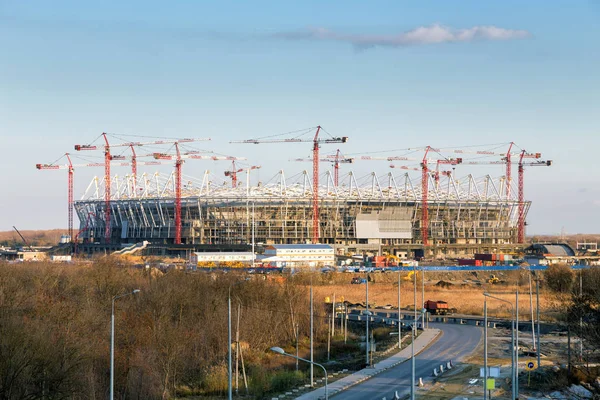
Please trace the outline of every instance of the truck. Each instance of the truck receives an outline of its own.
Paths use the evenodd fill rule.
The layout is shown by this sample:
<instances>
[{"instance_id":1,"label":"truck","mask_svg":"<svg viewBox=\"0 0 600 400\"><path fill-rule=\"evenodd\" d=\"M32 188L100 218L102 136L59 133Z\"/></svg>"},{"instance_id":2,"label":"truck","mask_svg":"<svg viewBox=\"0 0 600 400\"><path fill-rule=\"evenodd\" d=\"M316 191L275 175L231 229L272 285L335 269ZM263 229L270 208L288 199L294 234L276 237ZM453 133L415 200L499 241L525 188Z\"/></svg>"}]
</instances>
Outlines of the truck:
<instances>
[{"instance_id":1,"label":"truck","mask_svg":"<svg viewBox=\"0 0 600 400\"><path fill-rule=\"evenodd\" d=\"M451 314L456 312L456 308L449 308L448 303L440 300L436 301L428 300L424 304L424 309L429 313L433 315L444 315Z\"/></svg>"}]
</instances>

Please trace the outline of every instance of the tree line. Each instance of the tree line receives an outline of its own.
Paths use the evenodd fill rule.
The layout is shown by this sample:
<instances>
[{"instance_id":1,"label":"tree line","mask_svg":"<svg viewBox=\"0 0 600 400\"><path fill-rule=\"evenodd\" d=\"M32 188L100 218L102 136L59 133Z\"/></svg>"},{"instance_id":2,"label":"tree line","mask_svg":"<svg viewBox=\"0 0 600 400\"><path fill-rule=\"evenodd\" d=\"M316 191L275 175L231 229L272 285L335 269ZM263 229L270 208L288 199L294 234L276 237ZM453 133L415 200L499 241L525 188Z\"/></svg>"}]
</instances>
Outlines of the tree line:
<instances>
[{"instance_id":1,"label":"tree line","mask_svg":"<svg viewBox=\"0 0 600 400\"><path fill-rule=\"evenodd\" d=\"M111 303L113 296L139 289L140 293L117 300L115 304L115 397L121 399L165 399L190 395L213 396L225 395L227 388L227 298L231 287L234 339L239 309L240 333L249 393L258 399L279 386L285 372L277 367L289 361L266 351L272 346L288 346L295 342L296 326L302 338L309 336L309 304L308 287L293 280L246 279L233 273L225 274L190 273L175 271L162 275L143 269L134 269L109 256L86 266L60 266L42 263L9 264L0 262L0 399L104 399L108 396L109 380ZM327 327L324 309L315 306L315 328L318 341L326 341Z\"/></svg>"}]
</instances>

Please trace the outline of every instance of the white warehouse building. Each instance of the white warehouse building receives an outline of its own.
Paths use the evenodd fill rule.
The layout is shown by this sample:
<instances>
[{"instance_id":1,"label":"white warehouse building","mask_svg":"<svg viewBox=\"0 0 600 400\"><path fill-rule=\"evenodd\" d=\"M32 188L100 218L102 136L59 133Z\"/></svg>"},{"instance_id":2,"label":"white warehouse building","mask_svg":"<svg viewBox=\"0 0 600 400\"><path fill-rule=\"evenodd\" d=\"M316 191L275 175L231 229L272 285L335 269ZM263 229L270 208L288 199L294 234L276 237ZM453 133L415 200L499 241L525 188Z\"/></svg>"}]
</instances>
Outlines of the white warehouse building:
<instances>
[{"instance_id":1,"label":"white warehouse building","mask_svg":"<svg viewBox=\"0 0 600 400\"><path fill-rule=\"evenodd\" d=\"M333 247L325 244L273 244L265 247L263 258L261 260L262 263L268 263L274 266L281 267L320 267L328 265L334 265L335 261L335 256Z\"/></svg>"}]
</instances>

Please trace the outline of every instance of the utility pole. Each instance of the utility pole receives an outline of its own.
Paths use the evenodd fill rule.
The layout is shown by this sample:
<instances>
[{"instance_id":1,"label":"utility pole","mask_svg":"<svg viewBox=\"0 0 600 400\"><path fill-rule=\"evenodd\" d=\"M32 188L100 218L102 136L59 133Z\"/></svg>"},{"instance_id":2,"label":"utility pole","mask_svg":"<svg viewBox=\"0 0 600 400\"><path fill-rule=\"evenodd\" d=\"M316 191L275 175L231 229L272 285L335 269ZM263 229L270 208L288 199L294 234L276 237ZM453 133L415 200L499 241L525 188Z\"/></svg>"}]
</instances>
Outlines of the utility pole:
<instances>
[{"instance_id":1,"label":"utility pole","mask_svg":"<svg viewBox=\"0 0 600 400\"><path fill-rule=\"evenodd\" d=\"M539 279L536 275L536 305L537 311L536 309L537 319L537 360L538 368L541 367L540 340L540 321L539 317L540 313L539 302Z\"/></svg>"},{"instance_id":2,"label":"utility pole","mask_svg":"<svg viewBox=\"0 0 600 400\"><path fill-rule=\"evenodd\" d=\"M368 296L369 280L369 276L367 273L366 286L366 313L365 311L366 317L366 334L365 338L366 342L366 363L367 367L370 365L369 360L369 323L370 318L369 309L369 300Z\"/></svg>"},{"instance_id":3,"label":"utility pole","mask_svg":"<svg viewBox=\"0 0 600 400\"><path fill-rule=\"evenodd\" d=\"M401 349L402 338L401 319L402 321L401 314L401 277L400 268L398 271L398 348Z\"/></svg>"},{"instance_id":4,"label":"utility pole","mask_svg":"<svg viewBox=\"0 0 600 400\"><path fill-rule=\"evenodd\" d=\"M529 270L529 287L530 309L531 315L532 337L532 343L534 351L536 351L537 345L536 343L535 326L534 312L533 303L531 275L532 275L530 268Z\"/></svg>"},{"instance_id":5,"label":"utility pole","mask_svg":"<svg viewBox=\"0 0 600 400\"><path fill-rule=\"evenodd\" d=\"M484 380L483 384L484 400L487 400L488 396L487 395L487 391L488 369L488 360L487 356L488 352L488 343L487 332L488 328L487 309L487 296L484 296Z\"/></svg>"},{"instance_id":6,"label":"utility pole","mask_svg":"<svg viewBox=\"0 0 600 400\"><path fill-rule=\"evenodd\" d=\"M519 380L518 382L519 374L519 289L517 281L516 300L515 308L516 318L515 341L515 348L513 349L515 356L515 374L514 378L515 382L515 399L519 399Z\"/></svg>"},{"instance_id":7,"label":"utility pole","mask_svg":"<svg viewBox=\"0 0 600 400\"><path fill-rule=\"evenodd\" d=\"M314 363L313 330L314 332L313 309L313 293L312 278L311 276L310 297L310 362L311 360L310 367L310 381L311 387L314 387L314 369L313 367Z\"/></svg>"}]
</instances>

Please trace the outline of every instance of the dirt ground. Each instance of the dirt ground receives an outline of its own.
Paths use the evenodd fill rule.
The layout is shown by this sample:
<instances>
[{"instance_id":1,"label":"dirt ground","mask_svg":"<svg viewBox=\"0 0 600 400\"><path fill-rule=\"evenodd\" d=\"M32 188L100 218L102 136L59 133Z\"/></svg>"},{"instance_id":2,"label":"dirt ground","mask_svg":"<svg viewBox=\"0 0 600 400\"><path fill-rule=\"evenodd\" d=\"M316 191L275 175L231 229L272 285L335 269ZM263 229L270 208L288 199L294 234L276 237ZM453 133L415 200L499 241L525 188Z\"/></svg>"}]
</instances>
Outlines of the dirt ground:
<instances>
[{"instance_id":1,"label":"dirt ground","mask_svg":"<svg viewBox=\"0 0 600 400\"><path fill-rule=\"evenodd\" d=\"M483 292L487 291L514 304L516 285L519 281L519 312L521 320L530 320L531 315L529 291L529 287L525 272L521 275L515 271L510 274L498 275L506 284L491 284L486 281L490 274L481 272L476 274L466 272L456 273L425 273L425 300L443 300L448 302L450 308L456 308L459 314L483 315ZM320 283L314 286L315 299L332 299L336 294L336 301L348 301L354 303L364 303L366 294L366 284L350 284L353 277L364 275L347 273L337 273L333 274L322 274ZM370 275L372 280L369 284L369 306L383 306L388 305L397 308L398 278L398 273L379 273ZM402 308L412 308L414 304L414 286L407 273L402 273L400 287ZM488 301L488 312L490 316L510 318L510 309L506 303L495 301ZM540 293L540 312L546 315L556 307L555 297L541 288ZM422 305L422 276L417 273L417 303ZM535 309L535 292L532 300Z\"/></svg>"}]
</instances>

